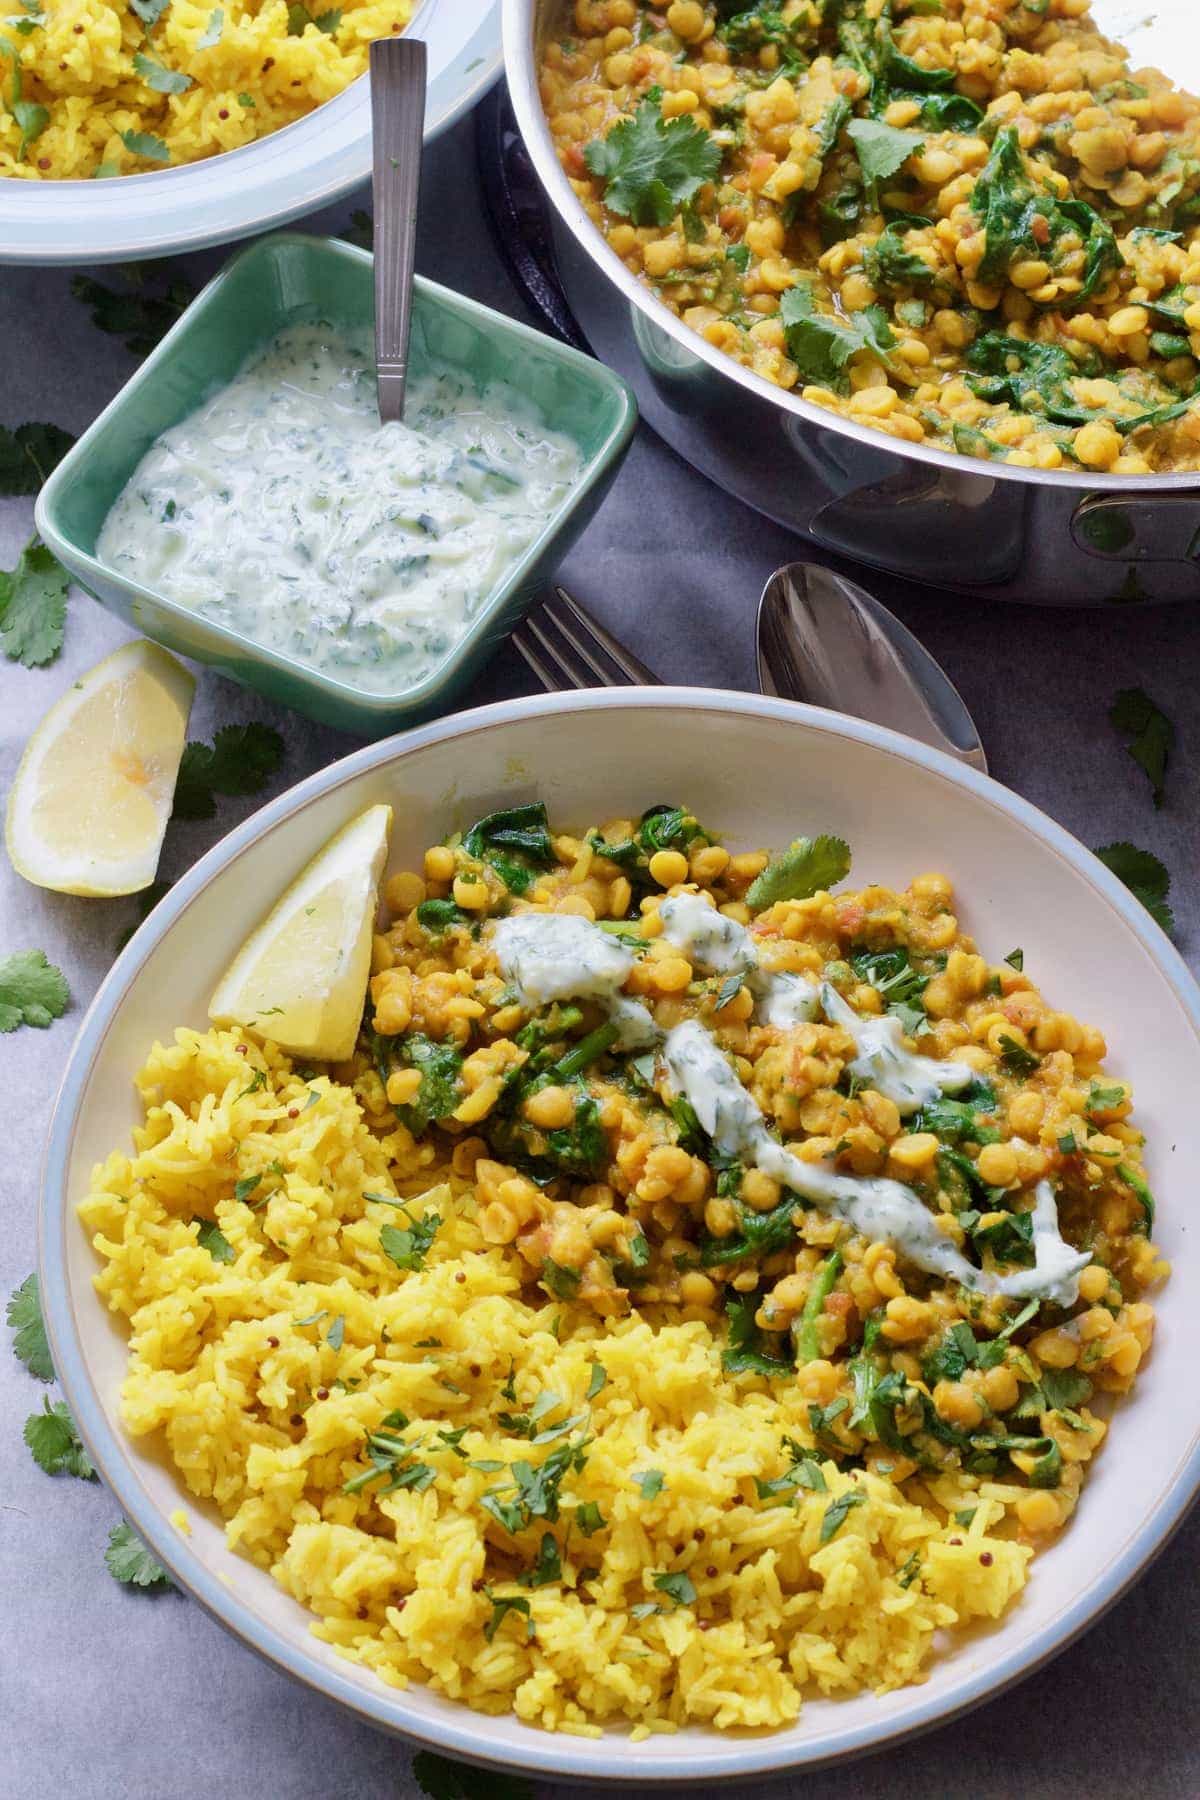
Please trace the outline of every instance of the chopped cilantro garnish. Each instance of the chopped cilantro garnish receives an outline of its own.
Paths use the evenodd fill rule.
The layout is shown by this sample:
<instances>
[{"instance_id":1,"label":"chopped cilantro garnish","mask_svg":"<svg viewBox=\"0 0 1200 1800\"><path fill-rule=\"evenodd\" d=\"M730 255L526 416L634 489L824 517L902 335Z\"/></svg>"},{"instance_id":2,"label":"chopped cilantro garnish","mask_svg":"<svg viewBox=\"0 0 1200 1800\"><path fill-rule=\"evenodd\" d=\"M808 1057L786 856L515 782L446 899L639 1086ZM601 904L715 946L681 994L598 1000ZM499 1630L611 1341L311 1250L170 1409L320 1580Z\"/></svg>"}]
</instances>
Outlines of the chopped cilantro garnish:
<instances>
[{"instance_id":1,"label":"chopped cilantro garnish","mask_svg":"<svg viewBox=\"0 0 1200 1800\"><path fill-rule=\"evenodd\" d=\"M552 1296L563 1301L571 1301L575 1296L581 1283L581 1274L579 1270L558 1263L550 1258L546 1258L543 1264L541 1277L543 1284Z\"/></svg>"},{"instance_id":2,"label":"chopped cilantro garnish","mask_svg":"<svg viewBox=\"0 0 1200 1800\"><path fill-rule=\"evenodd\" d=\"M760 911L782 900L801 899L832 887L845 878L850 869L851 853L845 841L832 835L821 835L815 838L798 838L766 867L752 883L746 895L746 903L753 911Z\"/></svg>"},{"instance_id":3,"label":"chopped cilantro garnish","mask_svg":"<svg viewBox=\"0 0 1200 1800\"><path fill-rule=\"evenodd\" d=\"M562 1580L561 1550L552 1532L546 1531L541 1538L537 1560L530 1568L522 1572L517 1578L520 1585L531 1588L538 1588Z\"/></svg>"},{"instance_id":4,"label":"chopped cilantro garnish","mask_svg":"<svg viewBox=\"0 0 1200 1800\"><path fill-rule=\"evenodd\" d=\"M662 1471L655 1469L650 1469L642 1473L636 1474L632 1477L633 1484L639 1488L644 1499L652 1500L658 1496L664 1487L664 1477Z\"/></svg>"},{"instance_id":5,"label":"chopped cilantro garnish","mask_svg":"<svg viewBox=\"0 0 1200 1800\"><path fill-rule=\"evenodd\" d=\"M415 1452L423 1441L422 1437L409 1442L401 1435L410 1422L401 1411L385 1415L374 1431L368 1433L363 1449L371 1466L343 1483L343 1493L355 1494L381 1479L385 1483L377 1492L384 1494L400 1489L422 1492L436 1480L436 1470L428 1464L415 1459Z\"/></svg>"},{"instance_id":6,"label":"chopped cilantro garnish","mask_svg":"<svg viewBox=\"0 0 1200 1800\"><path fill-rule=\"evenodd\" d=\"M597 1503L593 1500L577 1504L575 1511L575 1524L583 1536L589 1537L605 1526L606 1522Z\"/></svg>"},{"instance_id":7,"label":"chopped cilantro garnish","mask_svg":"<svg viewBox=\"0 0 1200 1800\"><path fill-rule=\"evenodd\" d=\"M119 135L124 146L131 155L145 160L163 163L170 163L170 152L165 142L154 134L142 133L131 130L121 130Z\"/></svg>"},{"instance_id":8,"label":"chopped cilantro garnish","mask_svg":"<svg viewBox=\"0 0 1200 1800\"><path fill-rule=\"evenodd\" d=\"M790 1374L792 1363L771 1351L771 1342L755 1323L755 1315L759 1303L757 1295L734 1292L726 1299L726 1311L729 1323L727 1344L722 1356L722 1366L729 1373L746 1372L771 1376Z\"/></svg>"},{"instance_id":9,"label":"chopped cilantro garnish","mask_svg":"<svg viewBox=\"0 0 1200 1800\"><path fill-rule=\"evenodd\" d=\"M882 307L875 305L845 317L818 311L811 282L799 282L782 295L779 315L787 336L788 351L805 381L844 392L849 386L845 368L851 357L866 350L887 366L895 338ZM753 884L746 901L752 906ZM800 897L786 892L775 897Z\"/></svg>"},{"instance_id":10,"label":"chopped cilantro garnish","mask_svg":"<svg viewBox=\"0 0 1200 1800\"><path fill-rule=\"evenodd\" d=\"M429 1211L414 1220L407 1212L408 1225L402 1228L387 1224L381 1227L379 1243L385 1253L398 1268L411 1272L418 1272L424 1268L425 1261L442 1221L440 1213Z\"/></svg>"},{"instance_id":11,"label":"chopped cilantro garnish","mask_svg":"<svg viewBox=\"0 0 1200 1800\"><path fill-rule=\"evenodd\" d=\"M232 1245L214 1221L198 1216L193 1216L191 1222L199 1227L197 1242L199 1246L207 1250L213 1261L227 1264L235 1261L236 1255Z\"/></svg>"},{"instance_id":12,"label":"chopped cilantro garnish","mask_svg":"<svg viewBox=\"0 0 1200 1800\"><path fill-rule=\"evenodd\" d=\"M133 70L147 86L157 93L177 95L186 91L193 83L192 77L184 73L169 69L144 53L138 52L133 57Z\"/></svg>"},{"instance_id":13,"label":"chopped cilantro garnish","mask_svg":"<svg viewBox=\"0 0 1200 1800\"><path fill-rule=\"evenodd\" d=\"M829 1541L841 1527L852 1508L865 1503L866 1494L848 1489L830 1501L823 1516L819 1532L819 1542L823 1544Z\"/></svg>"},{"instance_id":14,"label":"chopped cilantro garnish","mask_svg":"<svg viewBox=\"0 0 1200 1800\"><path fill-rule=\"evenodd\" d=\"M636 224L666 226L680 209L693 200L702 186L718 174L721 152L711 136L686 115L663 121L658 90L650 90L631 117L621 119L603 137L592 140L583 151L588 170L604 183L604 202L609 211L632 219Z\"/></svg>"},{"instance_id":15,"label":"chopped cilantro garnish","mask_svg":"<svg viewBox=\"0 0 1200 1800\"><path fill-rule=\"evenodd\" d=\"M858 158L866 191L871 205L877 205L879 184L897 174L907 160L923 147L923 134L890 126L877 119L853 119L846 125L846 132L852 141Z\"/></svg>"},{"instance_id":16,"label":"chopped cilantro garnish","mask_svg":"<svg viewBox=\"0 0 1200 1800\"><path fill-rule=\"evenodd\" d=\"M655 1588L669 1596L680 1606L692 1606L697 1598L697 1591L689 1575L683 1571L672 1572L656 1573L653 1577L653 1584Z\"/></svg>"},{"instance_id":17,"label":"chopped cilantro garnish","mask_svg":"<svg viewBox=\"0 0 1200 1800\"><path fill-rule=\"evenodd\" d=\"M1031 1074L1040 1066L1040 1057L1009 1034L1001 1034L999 1040L1001 1065L1009 1073L1015 1076Z\"/></svg>"},{"instance_id":18,"label":"chopped cilantro garnish","mask_svg":"<svg viewBox=\"0 0 1200 1800\"><path fill-rule=\"evenodd\" d=\"M485 1641L491 1642L504 1621L510 1614L521 1617L525 1620L524 1633L527 1641L534 1637L535 1633L529 1600L521 1596L499 1596L492 1593L491 1589L485 1587L484 1592L492 1608L492 1616L484 1628Z\"/></svg>"}]
</instances>

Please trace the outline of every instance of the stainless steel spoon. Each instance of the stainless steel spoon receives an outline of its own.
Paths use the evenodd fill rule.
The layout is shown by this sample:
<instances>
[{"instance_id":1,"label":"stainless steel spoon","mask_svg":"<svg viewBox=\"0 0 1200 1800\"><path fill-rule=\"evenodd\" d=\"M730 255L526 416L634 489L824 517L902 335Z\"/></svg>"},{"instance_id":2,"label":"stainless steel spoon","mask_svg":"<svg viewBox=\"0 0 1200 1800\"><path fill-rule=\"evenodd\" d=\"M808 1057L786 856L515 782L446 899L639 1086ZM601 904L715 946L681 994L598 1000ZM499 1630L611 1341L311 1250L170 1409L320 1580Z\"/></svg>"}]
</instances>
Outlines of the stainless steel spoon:
<instances>
[{"instance_id":1,"label":"stainless steel spoon","mask_svg":"<svg viewBox=\"0 0 1200 1800\"><path fill-rule=\"evenodd\" d=\"M417 38L401 37L373 40L369 53L373 146L375 339L379 417L383 424L402 419L407 376L421 159L423 146L427 61L425 43Z\"/></svg>"},{"instance_id":2,"label":"stainless steel spoon","mask_svg":"<svg viewBox=\"0 0 1200 1800\"><path fill-rule=\"evenodd\" d=\"M781 567L769 578L760 600L757 623L757 659L760 687L765 694L804 701L886 726L942 751L986 773L988 764L979 734L962 699L938 663L904 625L876 599L848 579L820 565L800 562Z\"/></svg>"}]
</instances>

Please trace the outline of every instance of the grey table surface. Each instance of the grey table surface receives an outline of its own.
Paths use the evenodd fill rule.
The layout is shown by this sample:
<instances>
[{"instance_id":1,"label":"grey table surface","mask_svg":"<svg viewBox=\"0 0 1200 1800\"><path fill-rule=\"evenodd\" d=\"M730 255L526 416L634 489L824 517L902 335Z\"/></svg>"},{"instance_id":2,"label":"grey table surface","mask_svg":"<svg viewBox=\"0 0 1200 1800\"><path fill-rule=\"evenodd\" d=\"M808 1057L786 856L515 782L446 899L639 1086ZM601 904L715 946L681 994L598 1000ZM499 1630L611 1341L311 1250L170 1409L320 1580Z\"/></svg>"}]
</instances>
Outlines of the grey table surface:
<instances>
[{"instance_id":1,"label":"grey table surface","mask_svg":"<svg viewBox=\"0 0 1200 1800\"><path fill-rule=\"evenodd\" d=\"M5 1351L0 1355L0 1795L27 1800L54 1793L133 1800L317 1799L404 1800L417 1793L406 1749L288 1682L177 1594L151 1600L120 1589L104 1571L101 1552L117 1511L102 1489L40 1474L21 1443L21 1424L44 1392ZM1178 607L1102 613L1003 608L900 588L876 578L872 584L941 659L979 722L994 774L1093 846L1126 837L1155 850L1174 872L1179 944L1194 968L1200 958L1200 908L1196 888L1200 778L1200 608ZM1143 1581L1092 1631L1020 1687L922 1740L848 1767L753 1789L725 1788L731 1800L774 1791L875 1796L1116 1796L1193 1797L1200 1793L1200 1516L1192 1515ZM644 430L610 497L564 567L563 580L663 675L685 683L751 689L753 608L766 575L805 546L710 487ZM45 1034L25 1029L0 1040L0 1290L10 1292L34 1265L38 1168L45 1127L72 1030L108 967L134 904L77 900L27 887L0 857L0 953L41 946L70 978L72 1011ZM0 271L1 422L47 419L79 432L131 373L135 359L93 327L64 270ZM522 313L478 211L470 125L442 140L427 159L418 268L507 312ZM68 683L129 634L80 593L73 594L63 656L41 673L0 661L0 791L6 792L27 734ZM282 712L202 671L189 735L206 737L219 723L258 717L278 724L288 744L275 792L355 748L353 741ZM1106 719L1113 692L1140 683L1175 720L1178 735L1164 807L1154 812L1146 783ZM160 873L174 878L257 803L225 800L215 821L171 827ZM528 691L533 684L513 652L503 651L469 697L475 703ZM10 567L31 526L31 503L0 500L0 567ZM188 274L202 279L223 260L218 252L187 259ZM338 230L360 198L313 221ZM540 1785L542 1800L568 1791Z\"/></svg>"}]
</instances>

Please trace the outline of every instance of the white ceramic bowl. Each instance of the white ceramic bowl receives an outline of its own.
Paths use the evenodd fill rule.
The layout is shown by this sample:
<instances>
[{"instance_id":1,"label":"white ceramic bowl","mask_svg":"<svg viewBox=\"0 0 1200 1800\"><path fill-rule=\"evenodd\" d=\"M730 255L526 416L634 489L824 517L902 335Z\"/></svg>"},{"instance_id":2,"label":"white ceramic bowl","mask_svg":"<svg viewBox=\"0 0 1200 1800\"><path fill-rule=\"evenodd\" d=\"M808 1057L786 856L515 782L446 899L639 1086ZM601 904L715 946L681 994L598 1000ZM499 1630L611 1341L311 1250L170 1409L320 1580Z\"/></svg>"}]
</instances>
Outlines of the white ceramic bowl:
<instances>
[{"instance_id":1,"label":"white ceramic bowl","mask_svg":"<svg viewBox=\"0 0 1200 1800\"><path fill-rule=\"evenodd\" d=\"M233 241L312 212L368 181L371 170L370 100L365 76L306 117L250 145L202 161L105 180L35 181L0 177L0 263L85 264L133 260ZM498 77L502 65L498 0L422 0L408 30L426 41L428 56L426 142L432 141L472 107Z\"/></svg>"},{"instance_id":2,"label":"white ceramic bowl","mask_svg":"<svg viewBox=\"0 0 1200 1800\"><path fill-rule=\"evenodd\" d=\"M1187 1400L1200 1359L1200 1310L1193 1297L1200 1261L1187 1236L1200 1149L1200 991L1157 925L1096 860L1048 819L996 784L903 737L837 715L743 694L661 688L523 699L442 721L360 751L271 803L212 850L162 900L110 973L79 1033L52 1122L43 1189L41 1271L54 1357L67 1397L96 1463L134 1524L180 1581L231 1631L282 1668L371 1721L465 1759L646 1788L650 1784L742 1777L859 1754L974 1705L1060 1650L1134 1579L1180 1520L1200 1481L1200 1420ZM309 1616L263 1573L225 1550L221 1526L188 1501L195 1534L184 1541L167 1522L184 1489L166 1465L122 1434L117 1412L126 1341L94 1296L95 1257L73 1213L94 1163L124 1138L136 1115L131 1077L153 1040L185 1022L202 1027L213 982L252 923L333 830L370 803L387 800L396 808L392 866L410 865L426 844L493 806L537 795L556 819L576 824L678 798L737 846L781 845L797 834L835 829L852 843L855 881L899 883L930 867L947 871L961 891L964 922L993 959L1022 945L1026 969L1057 1003L1101 1027L1110 1040L1112 1071L1134 1082L1159 1209L1158 1235L1176 1270L1162 1297L1159 1338L1133 1400L1122 1406L1069 1530L1035 1564L1027 1591L999 1627L976 1633L937 1664L926 1684L878 1698L808 1702L797 1727L767 1736L729 1738L700 1728L632 1745L624 1733L591 1740L543 1734L510 1718L484 1718L418 1687L399 1694L342 1661L309 1634Z\"/></svg>"}]
</instances>

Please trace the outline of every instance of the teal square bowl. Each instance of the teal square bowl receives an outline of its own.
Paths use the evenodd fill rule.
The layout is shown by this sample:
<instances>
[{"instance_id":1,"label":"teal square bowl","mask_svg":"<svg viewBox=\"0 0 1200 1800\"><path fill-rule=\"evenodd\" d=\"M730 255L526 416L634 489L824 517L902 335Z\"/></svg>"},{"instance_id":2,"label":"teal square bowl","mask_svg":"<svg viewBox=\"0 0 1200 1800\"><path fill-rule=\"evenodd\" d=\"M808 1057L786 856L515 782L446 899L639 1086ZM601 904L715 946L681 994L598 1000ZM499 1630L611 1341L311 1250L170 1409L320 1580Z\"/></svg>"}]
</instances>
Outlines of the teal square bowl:
<instances>
[{"instance_id":1,"label":"teal square bowl","mask_svg":"<svg viewBox=\"0 0 1200 1800\"><path fill-rule=\"evenodd\" d=\"M152 443L234 378L249 357L294 323L319 322L357 332L374 330L372 256L340 241L287 233L261 240L234 257L210 283L51 475L37 501L36 520L40 536L80 586L146 636L322 722L372 739L447 710L532 603L537 591L590 520L613 480L636 424L636 401L622 379L590 357L419 276L415 284L410 361L412 375L445 366L464 373L479 385L501 380L515 386L541 409L547 426L570 437L584 461L580 479L503 582L488 593L466 633L420 683L393 693L367 693L193 612L106 566L96 555L96 543L109 510Z\"/></svg>"}]
</instances>

